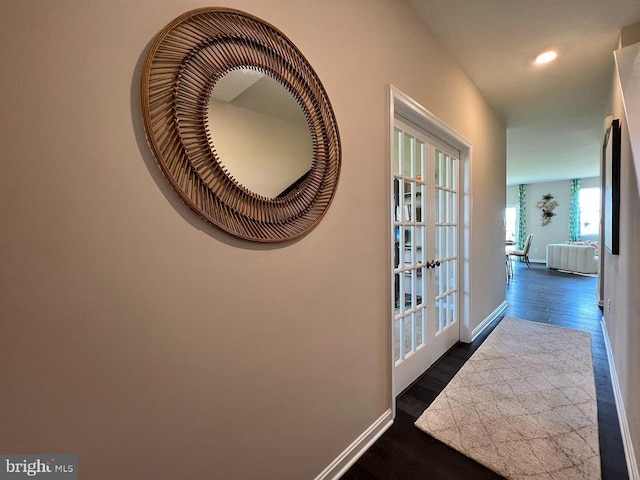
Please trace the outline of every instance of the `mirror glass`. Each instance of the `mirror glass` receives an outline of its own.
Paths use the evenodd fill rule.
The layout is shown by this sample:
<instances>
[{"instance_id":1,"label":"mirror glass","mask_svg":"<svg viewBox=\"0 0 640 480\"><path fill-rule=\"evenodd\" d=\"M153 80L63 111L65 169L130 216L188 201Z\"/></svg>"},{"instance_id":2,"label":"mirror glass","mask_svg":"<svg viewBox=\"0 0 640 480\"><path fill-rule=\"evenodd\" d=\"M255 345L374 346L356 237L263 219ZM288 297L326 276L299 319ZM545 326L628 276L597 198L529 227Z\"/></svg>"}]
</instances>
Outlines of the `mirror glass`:
<instances>
[{"instance_id":1,"label":"mirror glass","mask_svg":"<svg viewBox=\"0 0 640 480\"><path fill-rule=\"evenodd\" d=\"M281 198L293 191L307 176L312 166L313 146L310 130L302 108L284 86L266 73L255 69L242 68L228 72L215 83L211 93L208 111L208 120L212 149L216 151L221 164L238 183L255 193L270 198Z\"/></svg>"}]
</instances>

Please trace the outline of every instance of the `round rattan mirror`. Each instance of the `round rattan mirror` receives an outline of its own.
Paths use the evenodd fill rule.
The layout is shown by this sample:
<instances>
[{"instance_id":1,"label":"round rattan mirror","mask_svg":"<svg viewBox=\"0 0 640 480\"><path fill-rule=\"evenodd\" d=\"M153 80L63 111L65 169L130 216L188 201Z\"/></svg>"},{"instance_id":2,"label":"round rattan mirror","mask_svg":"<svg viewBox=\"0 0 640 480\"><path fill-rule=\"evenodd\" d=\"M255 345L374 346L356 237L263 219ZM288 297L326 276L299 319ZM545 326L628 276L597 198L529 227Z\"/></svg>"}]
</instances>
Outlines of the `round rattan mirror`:
<instances>
[{"instance_id":1,"label":"round rattan mirror","mask_svg":"<svg viewBox=\"0 0 640 480\"><path fill-rule=\"evenodd\" d=\"M150 48L142 72L142 112L149 145L164 174L174 189L187 205L206 220L234 235L251 241L276 242L293 239L312 229L323 217L334 195L340 171L341 155L339 134L334 114L326 93L314 70L290 40L274 27L251 15L231 9L205 8L187 12L173 21L160 32ZM287 90L299 105L306 117L313 145L311 168L295 187L275 198L254 192L235 179L217 153L210 129L209 106L212 92L217 82L231 71L251 69L273 78Z\"/></svg>"}]
</instances>

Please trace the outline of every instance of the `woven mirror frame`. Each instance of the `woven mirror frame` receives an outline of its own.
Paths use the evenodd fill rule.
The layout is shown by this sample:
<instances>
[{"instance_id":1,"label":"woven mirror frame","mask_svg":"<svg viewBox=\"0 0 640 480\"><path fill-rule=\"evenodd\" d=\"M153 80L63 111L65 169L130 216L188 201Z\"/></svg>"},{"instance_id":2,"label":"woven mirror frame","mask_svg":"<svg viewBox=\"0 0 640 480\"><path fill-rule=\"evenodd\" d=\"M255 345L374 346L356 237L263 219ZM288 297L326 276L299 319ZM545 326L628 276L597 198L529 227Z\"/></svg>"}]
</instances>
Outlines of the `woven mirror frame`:
<instances>
[{"instance_id":1,"label":"woven mirror frame","mask_svg":"<svg viewBox=\"0 0 640 480\"><path fill-rule=\"evenodd\" d=\"M154 40L143 67L141 85L142 112L148 143L162 171L176 192L187 205L207 221L235 236L257 242L278 242L294 239L315 227L325 214L334 196L340 171L341 151L337 123L327 95L315 71L291 41L276 28L253 16L236 10L217 8L201 8L181 15L164 28ZM305 114L313 143L313 157L309 174L296 189L282 198L269 198L251 191L236 181L221 161L212 142L207 113L212 90L217 81L227 73L242 68L254 69L273 77L295 98Z\"/></svg>"}]
</instances>

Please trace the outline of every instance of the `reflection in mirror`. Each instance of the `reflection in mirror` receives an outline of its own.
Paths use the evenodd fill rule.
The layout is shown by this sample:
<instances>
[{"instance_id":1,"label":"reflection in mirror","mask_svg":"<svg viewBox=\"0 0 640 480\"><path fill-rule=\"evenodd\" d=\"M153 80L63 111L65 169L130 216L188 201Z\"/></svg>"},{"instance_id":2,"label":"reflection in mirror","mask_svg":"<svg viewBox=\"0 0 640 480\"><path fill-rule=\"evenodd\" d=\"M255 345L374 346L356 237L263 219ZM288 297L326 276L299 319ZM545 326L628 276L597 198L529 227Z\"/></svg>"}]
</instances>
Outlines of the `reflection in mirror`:
<instances>
[{"instance_id":1,"label":"reflection in mirror","mask_svg":"<svg viewBox=\"0 0 640 480\"><path fill-rule=\"evenodd\" d=\"M242 68L227 73L217 81L212 90L208 110L208 122L212 147L217 153L220 163L238 183L254 193L269 198L283 197L294 190L306 177L312 167L313 145L310 130L302 108L284 86L267 74L256 69Z\"/></svg>"}]
</instances>

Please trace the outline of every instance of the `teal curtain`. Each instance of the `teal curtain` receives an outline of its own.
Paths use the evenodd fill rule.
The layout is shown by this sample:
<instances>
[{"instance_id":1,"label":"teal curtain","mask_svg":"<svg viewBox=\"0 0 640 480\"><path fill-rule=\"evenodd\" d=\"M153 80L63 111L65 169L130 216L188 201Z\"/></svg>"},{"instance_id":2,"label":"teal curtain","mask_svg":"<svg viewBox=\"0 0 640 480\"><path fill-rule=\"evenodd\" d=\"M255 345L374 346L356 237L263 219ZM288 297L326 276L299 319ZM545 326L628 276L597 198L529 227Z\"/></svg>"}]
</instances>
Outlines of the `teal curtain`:
<instances>
[{"instance_id":1,"label":"teal curtain","mask_svg":"<svg viewBox=\"0 0 640 480\"><path fill-rule=\"evenodd\" d=\"M580 179L573 179L570 184L570 210L569 233L569 241L580 241L580 203L579 199L580 195L581 181Z\"/></svg>"},{"instance_id":2,"label":"teal curtain","mask_svg":"<svg viewBox=\"0 0 640 480\"><path fill-rule=\"evenodd\" d=\"M526 223L526 185L522 184L518 186L518 194L519 210L517 232L517 250L523 250L527 234Z\"/></svg>"}]
</instances>

